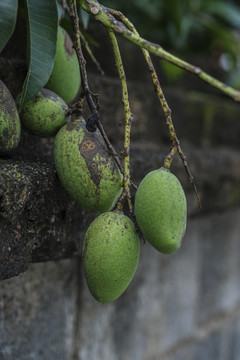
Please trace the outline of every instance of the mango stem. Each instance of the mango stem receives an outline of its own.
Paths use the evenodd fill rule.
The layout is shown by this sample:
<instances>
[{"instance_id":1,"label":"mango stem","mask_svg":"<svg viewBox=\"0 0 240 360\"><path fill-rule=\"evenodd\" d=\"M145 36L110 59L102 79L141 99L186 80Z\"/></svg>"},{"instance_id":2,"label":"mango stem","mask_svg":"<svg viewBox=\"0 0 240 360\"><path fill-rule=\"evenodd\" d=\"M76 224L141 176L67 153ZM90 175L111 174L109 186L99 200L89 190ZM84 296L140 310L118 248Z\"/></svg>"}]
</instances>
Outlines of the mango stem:
<instances>
[{"instance_id":1,"label":"mango stem","mask_svg":"<svg viewBox=\"0 0 240 360\"><path fill-rule=\"evenodd\" d=\"M124 134L124 145L122 153L124 160L124 165L123 184L124 190L118 202L117 206L118 210L122 210L125 198L127 198L129 209L132 214L133 210L133 206L131 200L131 195L130 190L131 186L130 171L130 140L131 126L133 118L130 107L128 95L128 91L126 77L121 56L117 40L115 35L112 30L107 30L112 44L114 55L116 68L117 70L121 85L122 95L122 102L124 110L125 123Z\"/></svg>"},{"instance_id":2,"label":"mango stem","mask_svg":"<svg viewBox=\"0 0 240 360\"><path fill-rule=\"evenodd\" d=\"M92 114L97 114L98 119L96 124L101 134L110 153L113 157L117 166L122 173L124 173L123 168L118 156L107 135L100 121L99 112L98 114L99 107L97 95L93 94L89 87L86 66L86 61L83 55L81 44L81 34L79 26L79 21L76 0L68 0L69 12L73 28L73 43L78 59L81 76L82 82L82 86L83 90L81 96L80 94L80 99L77 105L81 111L81 107L83 100L83 96L85 96L90 110ZM93 99L93 95L96 98L97 106Z\"/></svg>"},{"instance_id":3,"label":"mango stem","mask_svg":"<svg viewBox=\"0 0 240 360\"><path fill-rule=\"evenodd\" d=\"M166 125L167 125L172 145L172 147L169 153L166 157L164 161L164 168L169 170L173 159L177 151L180 156L188 176L189 182L193 185L197 198L200 207L200 202L198 192L192 175L185 156L180 146L180 142L178 139L174 126L172 118L172 112L167 102L166 98L162 89L155 69L150 55L149 51L143 48L142 47L142 52L149 69L150 74L151 76L155 91L160 102L165 115L166 121ZM126 17L120 12L112 9L108 9L108 11L111 15L115 16L135 35L139 36L138 32L134 26L127 17Z\"/></svg>"}]
</instances>

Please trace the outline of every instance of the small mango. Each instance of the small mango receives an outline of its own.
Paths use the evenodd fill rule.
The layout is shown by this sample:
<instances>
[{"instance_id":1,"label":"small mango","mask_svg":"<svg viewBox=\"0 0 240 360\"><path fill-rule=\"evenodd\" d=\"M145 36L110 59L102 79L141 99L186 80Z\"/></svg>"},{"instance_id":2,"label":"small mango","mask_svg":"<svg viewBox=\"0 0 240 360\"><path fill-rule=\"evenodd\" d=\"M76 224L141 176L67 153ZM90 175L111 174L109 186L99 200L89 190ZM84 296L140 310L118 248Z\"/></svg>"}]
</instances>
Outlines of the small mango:
<instances>
[{"instance_id":1,"label":"small mango","mask_svg":"<svg viewBox=\"0 0 240 360\"><path fill-rule=\"evenodd\" d=\"M140 242L133 223L127 216L119 212L107 212L98 216L91 224L88 229L84 240L82 253L84 272L88 287L91 293L96 300L102 303L110 302L118 298L126 289L130 283L136 271L139 259L140 251Z\"/></svg>"},{"instance_id":2,"label":"small mango","mask_svg":"<svg viewBox=\"0 0 240 360\"><path fill-rule=\"evenodd\" d=\"M134 204L136 220L143 235L156 250L167 254L172 253L179 248L186 229L187 209L186 197L182 187L177 177L164 167L150 172L143 178L137 190L135 197L135 204Z\"/></svg>"},{"instance_id":3,"label":"small mango","mask_svg":"<svg viewBox=\"0 0 240 360\"><path fill-rule=\"evenodd\" d=\"M42 137L50 137L55 135L58 131L67 121L67 113L68 107L64 100L59 96L53 92L47 89L43 88L29 101L25 105L20 114L20 118L24 129L25 130L30 133Z\"/></svg>"}]
</instances>

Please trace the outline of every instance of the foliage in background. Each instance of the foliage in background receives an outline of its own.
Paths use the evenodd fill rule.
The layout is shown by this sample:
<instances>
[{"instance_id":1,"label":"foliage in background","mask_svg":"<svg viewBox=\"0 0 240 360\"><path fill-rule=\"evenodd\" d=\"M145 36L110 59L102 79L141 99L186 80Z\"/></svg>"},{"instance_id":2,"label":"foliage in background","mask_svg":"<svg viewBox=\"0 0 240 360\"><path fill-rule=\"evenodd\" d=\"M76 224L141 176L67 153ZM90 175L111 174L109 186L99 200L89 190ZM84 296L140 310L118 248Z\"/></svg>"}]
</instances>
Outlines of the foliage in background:
<instances>
[{"instance_id":1,"label":"foliage in background","mask_svg":"<svg viewBox=\"0 0 240 360\"><path fill-rule=\"evenodd\" d=\"M129 1L123 0L102 0L103 5L115 8L123 12L134 24L143 37L160 44L168 50L180 54L182 58L185 53L191 52L208 54L217 53L222 62L222 66L230 73L229 84L240 88L240 6L237 1L211 0L173 0L169 1L163 0L133 0ZM9 0L0 2L0 53L8 43L15 29L17 16L24 17L28 42L28 48L26 52L28 56L27 62L29 65L28 72L23 89L22 105L39 91L46 83L52 71L56 46L57 30L57 20L62 19L61 24L71 33L71 24L66 13L63 18L62 0ZM82 29L88 40L87 29L89 15L83 11L79 4L79 15ZM166 64L166 71L173 75L171 80L182 72L170 64ZM90 39L93 45L95 40Z\"/></svg>"},{"instance_id":2,"label":"foliage in background","mask_svg":"<svg viewBox=\"0 0 240 360\"><path fill-rule=\"evenodd\" d=\"M212 45L216 41L227 51L234 55L236 51L235 47L237 39L232 30L240 30L240 6L233 2L227 2L223 0L173 0L169 1L161 0L131 0L129 3L124 0L102 0L103 4L117 9L123 12L126 16L130 18L143 37L160 43L168 49L186 51L194 49L198 51L206 51L206 46ZM228 41L231 40L231 45Z\"/></svg>"},{"instance_id":3,"label":"foliage in background","mask_svg":"<svg viewBox=\"0 0 240 360\"><path fill-rule=\"evenodd\" d=\"M234 79L239 71L239 83L240 81L240 6L238 1L212 0L173 0L169 1L163 0L133 0L129 1L121 0L103 0L102 4L119 10L129 17L143 37L160 44L169 51L183 55L185 53L192 53L218 57L224 70L232 71L231 78Z\"/></svg>"}]
</instances>

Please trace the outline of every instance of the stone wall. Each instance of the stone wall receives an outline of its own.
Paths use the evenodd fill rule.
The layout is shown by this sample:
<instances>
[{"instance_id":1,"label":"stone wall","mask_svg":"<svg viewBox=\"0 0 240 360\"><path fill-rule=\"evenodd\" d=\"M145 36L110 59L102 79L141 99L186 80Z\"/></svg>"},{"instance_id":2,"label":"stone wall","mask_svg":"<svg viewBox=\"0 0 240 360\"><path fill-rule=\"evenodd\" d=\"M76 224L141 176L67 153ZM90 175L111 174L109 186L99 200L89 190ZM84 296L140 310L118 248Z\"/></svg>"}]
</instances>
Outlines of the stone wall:
<instances>
[{"instance_id":1,"label":"stone wall","mask_svg":"<svg viewBox=\"0 0 240 360\"><path fill-rule=\"evenodd\" d=\"M2 360L17 359L31 360L40 359L48 360L57 359L61 360L72 359L93 360L97 359L116 360L134 359L139 360L186 360L210 359L239 360L240 312L240 292L239 288L240 262L239 224L240 209L217 214L213 214L190 220L182 248L176 254L169 256L161 255L146 244L142 246L140 262L135 278L122 297L110 304L99 304L90 295L82 275L80 259L71 259L30 265L29 269L26 273L1 282L0 310L1 322L0 351Z\"/></svg>"},{"instance_id":2,"label":"stone wall","mask_svg":"<svg viewBox=\"0 0 240 360\"><path fill-rule=\"evenodd\" d=\"M135 277L126 292L117 300L109 304L99 304L91 297L82 274L81 257L81 244L86 229L94 216L83 211L68 196L59 183L52 161L53 140L39 139L23 132L19 148L11 157L0 160L0 227L1 233L0 332L0 360L96 360L100 359L111 360L201 360L239 360L240 314L240 290L239 286L240 264L240 198L239 105L217 94L205 94L166 88L166 95L171 108L179 136L197 185L202 205L200 210L193 189L189 183L180 159L176 157L173 164L173 171L181 181L186 192L188 204L188 222L187 231L181 249L173 255L161 255L142 241L140 262ZM132 172L134 181L138 183L147 172L161 166L170 146L163 115L150 83L147 79L144 83L130 80L129 90L133 114ZM121 98L118 79L91 75L90 82L93 91L100 95L102 121L113 144L119 151L122 146L122 117Z\"/></svg>"}]
</instances>

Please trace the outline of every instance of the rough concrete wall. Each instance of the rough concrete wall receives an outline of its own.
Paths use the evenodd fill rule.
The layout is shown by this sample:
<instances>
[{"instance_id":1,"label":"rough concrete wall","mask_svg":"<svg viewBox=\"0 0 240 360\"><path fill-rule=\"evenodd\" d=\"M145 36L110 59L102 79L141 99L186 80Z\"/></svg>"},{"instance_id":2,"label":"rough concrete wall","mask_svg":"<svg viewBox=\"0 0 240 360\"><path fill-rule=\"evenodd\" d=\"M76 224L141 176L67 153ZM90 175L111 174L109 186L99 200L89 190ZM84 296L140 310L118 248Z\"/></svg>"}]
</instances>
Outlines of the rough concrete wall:
<instances>
[{"instance_id":1,"label":"rough concrete wall","mask_svg":"<svg viewBox=\"0 0 240 360\"><path fill-rule=\"evenodd\" d=\"M231 101L189 92L183 95L174 89L168 89L166 94L173 111L176 126L199 190L202 202L202 210L198 209L193 189L188 182L181 162L178 158L174 161L173 170L182 182L187 195L189 214L187 232L181 249L173 255L161 255L147 244L142 244L140 263L135 277L126 292L115 302L103 305L96 302L89 293L82 274L80 255L82 239L87 226L93 216L85 213L71 200L59 184L52 161L53 140L39 139L24 132L19 148L10 158L0 159L1 200L0 204L1 254L2 278L10 278L0 281L0 360L39 360L96 360L100 359L119 360L131 359L146 360L213 360L239 360L240 304L239 278L240 264L239 238L240 226L240 168L239 139L240 131L238 118L239 106ZM141 86L133 81L128 85L134 114L133 133L132 162L133 179L138 183L147 172L160 166L170 146L163 116L152 90L152 85L146 82ZM121 149L118 124L123 120L118 80L91 76L92 89L100 94L102 121L116 149ZM12 242L11 253L9 257L8 241Z\"/></svg>"},{"instance_id":2,"label":"rough concrete wall","mask_svg":"<svg viewBox=\"0 0 240 360\"><path fill-rule=\"evenodd\" d=\"M1 326L0 349L1 359L38 360L71 360L75 359L88 360L104 359L109 360L159 360L196 360L201 359L239 360L240 312L240 292L239 287L240 265L240 244L239 240L240 224L240 209L223 213L205 216L191 220L182 247L176 254L169 256L161 255L146 244L142 246L140 263L134 280L122 297L112 303L103 305L98 303L91 297L82 276L81 267L78 260L64 260L31 265L27 272L17 277L2 281L0 285L0 322Z\"/></svg>"}]
</instances>

